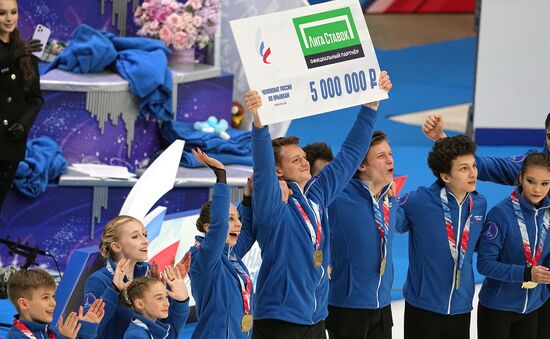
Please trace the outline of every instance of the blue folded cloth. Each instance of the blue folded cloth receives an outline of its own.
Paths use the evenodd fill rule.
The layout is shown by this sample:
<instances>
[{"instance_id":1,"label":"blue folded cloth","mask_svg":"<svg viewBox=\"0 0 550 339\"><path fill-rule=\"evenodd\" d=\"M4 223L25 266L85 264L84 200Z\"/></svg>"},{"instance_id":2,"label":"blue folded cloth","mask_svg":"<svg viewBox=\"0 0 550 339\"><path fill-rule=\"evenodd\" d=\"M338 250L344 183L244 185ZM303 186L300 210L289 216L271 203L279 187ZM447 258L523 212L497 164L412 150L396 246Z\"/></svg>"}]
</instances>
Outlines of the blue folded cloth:
<instances>
[{"instance_id":1,"label":"blue folded cloth","mask_svg":"<svg viewBox=\"0 0 550 339\"><path fill-rule=\"evenodd\" d=\"M230 128L225 131L230 135L230 140L224 140L216 133L209 133L195 130L192 123L188 123L172 120L163 122L161 129L161 136L170 144L177 139L182 139L186 141L185 148L187 150L197 147L206 152L225 153L230 153L236 155L251 155L251 132Z\"/></svg>"},{"instance_id":2,"label":"blue folded cloth","mask_svg":"<svg viewBox=\"0 0 550 339\"><path fill-rule=\"evenodd\" d=\"M55 141L48 137L40 137L28 141L26 147L26 155L24 160L19 163L14 182L15 187L24 194L31 197L36 197L45 191L49 181L54 179L67 171L67 163L62 154L61 147Z\"/></svg>"},{"instance_id":3,"label":"blue folded cloth","mask_svg":"<svg viewBox=\"0 0 550 339\"><path fill-rule=\"evenodd\" d=\"M114 63L116 69L122 77L128 81L132 93L141 98L139 114L143 117L150 116L158 120L167 120L172 119L172 74L167 63L167 54L171 52L161 41L153 39L132 37L128 38L118 37L111 33L96 30L85 24L81 24L73 33L68 47L47 67L46 72L56 67L68 71L79 73L87 73L103 71L108 66Z\"/></svg>"},{"instance_id":4,"label":"blue folded cloth","mask_svg":"<svg viewBox=\"0 0 550 339\"><path fill-rule=\"evenodd\" d=\"M47 67L46 72L56 68L76 73L94 73L103 71L108 66L114 62L117 56L117 52L111 41L106 35L85 24L81 24L73 32L70 38L70 41L66 49Z\"/></svg>"},{"instance_id":5,"label":"blue folded cloth","mask_svg":"<svg viewBox=\"0 0 550 339\"><path fill-rule=\"evenodd\" d=\"M128 81L132 93L141 98L139 114L143 117L152 116L159 120L169 120L173 118L172 111L172 74L167 65L166 53L161 49L150 51L146 51L134 49L124 50L119 52L115 65L120 75Z\"/></svg>"},{"instance_id":6,"label":"blue folded cloth","mask_svg":"<svg viewBox=\"0 0 550 339\"><path fill-rule=\"evenodd\" d=\"M236 164L241 165L252 166L253 164L252 155L239 155L227 153L219 153L208 151L208 156L212 157L220 161L225 165ZM204 167L204 165L198 162L190 151L184 151L181 158L180 165L184 167L195 168Z\"/></svg>"}]
</instances>

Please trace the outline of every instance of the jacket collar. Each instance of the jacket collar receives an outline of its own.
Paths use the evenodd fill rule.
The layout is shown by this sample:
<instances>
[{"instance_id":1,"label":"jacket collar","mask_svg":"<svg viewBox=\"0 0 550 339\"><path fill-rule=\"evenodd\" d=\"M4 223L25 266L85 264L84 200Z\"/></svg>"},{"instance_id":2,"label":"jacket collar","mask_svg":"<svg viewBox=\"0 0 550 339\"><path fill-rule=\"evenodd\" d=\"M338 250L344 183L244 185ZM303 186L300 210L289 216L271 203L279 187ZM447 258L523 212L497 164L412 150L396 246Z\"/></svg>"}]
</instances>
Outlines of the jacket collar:
<instances>
[{"instance_id":1,"label":"jacket collar","mask_svg":"<svg viewBox=\"0 0 550 339\"><path fill-rule=\"evenodd\" d=\"M351 181L352 185L353 185L358 188L361 192L366 193L367 193L370 198L374 197L373 193L371 192L370 188L366 183L361 180L357 178L353 178ZM392 186L392 182L383 187L377 200L378 201L384 197L388 192L391 186Z\"/></svg>"},{"instance_id":2,"label":"jacket collar","mask_svg":"<svg viewBox=\"0 0 550 339\"><path fill-rule=\"evenodd\" d=\"M133 312L133 318L132 323L146 330L155 338L165 338L169 335L170 325L168 324L162 323L158 321L154 322L146 317L136 312Z\"/></svg>"},{"instance_id":3,"label":"jacket collar","mask_svg":"<svg viewBox=\"0 0 550 339\"><path fill-rule=\"evenodd\" d=\"M14 318L18 319L32 332L35 333L47 333L48 328L49 324L45 323L40 323L27 320L23 320L19 319L19 318L19 314L16 314Z\"/></svg>"}]
</instances>

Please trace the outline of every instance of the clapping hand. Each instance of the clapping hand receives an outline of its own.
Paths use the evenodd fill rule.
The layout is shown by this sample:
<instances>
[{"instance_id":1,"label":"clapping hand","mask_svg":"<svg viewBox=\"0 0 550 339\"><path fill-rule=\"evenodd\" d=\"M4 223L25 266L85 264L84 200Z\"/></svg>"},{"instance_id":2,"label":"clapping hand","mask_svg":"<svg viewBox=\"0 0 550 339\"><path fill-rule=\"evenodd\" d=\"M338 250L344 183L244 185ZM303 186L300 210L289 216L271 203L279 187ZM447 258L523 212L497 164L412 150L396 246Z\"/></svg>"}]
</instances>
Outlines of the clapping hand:
<instances>
[{"instance_id":1,"label":"clapping hand","mask_svg":"<svg viewBox=\"0 0 550 339\"><path fill-rule=\"evenodd\" d=\"M99 324L103 318L105 313L104 306L105 308L105 302L101 299L96 299L91 305L85 315L84 312L84 308L80 305L78 316L79 320Z\"/></svg>"},{"instance_id":2,"label":"clapping hand","mask_svg":"<svg viewBox=\"0 0 550 339\"><path fill-rule=\"evenodd\" d=\"M57 325L58 332L63 336L73 339L75 339L81 327L78 316L76 312L71 312L64 321L64 319L61 315Z\"/></svg>"},{"instance_id":3,"label":"clapping hand","mask_svg":"<svg viewBox=\"0 0 550 339\"><path fill-rule=\"evenodd\" d=\"M132 262L128 259L124 258L120 259L116 266L116 268L113 277L113 284L117 287L119 291L125 290L130 283L130 280L124 282L124 277L126 277L126 271L127 273L131 263Z\"/></svg>"},{"instance_id":4,"label":"clapping hand","mask_svg":"<svg viewBox=\"0 0 550 339\"><path fill-rule=\"evenodd\" d=\"M162 273L162 280L169 288L167 292L169 296L173 299L177 301L182 301L186 300L189 296L188 290L184 280L185 278L178 269L168 264Z\"/></svg>"}]
</instances>

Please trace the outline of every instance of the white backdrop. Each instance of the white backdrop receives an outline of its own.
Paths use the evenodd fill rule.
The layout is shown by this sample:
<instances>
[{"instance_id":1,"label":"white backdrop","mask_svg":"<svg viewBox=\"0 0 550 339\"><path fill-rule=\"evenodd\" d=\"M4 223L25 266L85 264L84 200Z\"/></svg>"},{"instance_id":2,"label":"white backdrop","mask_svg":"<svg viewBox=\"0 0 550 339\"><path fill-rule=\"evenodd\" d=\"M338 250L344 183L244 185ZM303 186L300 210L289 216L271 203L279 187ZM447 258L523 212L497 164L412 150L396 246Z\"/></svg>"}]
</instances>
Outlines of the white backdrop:
<instances>
[{"instance_id":1,"label":"white backdrop","mask_svg":"<svg viewBox=\"0 0 550 339\"><path fill-rule=\"evenodd\" d=\"M499 129L543 129L545 116L550 112L550 0L483 0L482 2L476 79L474 129L484 128Z\"/></svg>"}]
</instances>

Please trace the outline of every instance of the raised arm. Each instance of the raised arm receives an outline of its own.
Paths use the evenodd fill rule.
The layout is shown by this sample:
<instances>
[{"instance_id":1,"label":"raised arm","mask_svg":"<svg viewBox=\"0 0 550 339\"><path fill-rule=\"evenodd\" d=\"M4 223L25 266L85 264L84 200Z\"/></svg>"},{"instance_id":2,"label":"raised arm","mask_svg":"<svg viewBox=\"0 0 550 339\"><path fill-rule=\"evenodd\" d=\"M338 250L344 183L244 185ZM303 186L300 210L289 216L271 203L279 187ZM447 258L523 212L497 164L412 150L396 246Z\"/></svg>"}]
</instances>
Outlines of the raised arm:
<instances>
[{"instance_id":1,"label":"raised arm","mask_svg":"<svg viewBox=\"0 0 550 339\"><path fill-rule=\"evenodd\" d=\"M339 194L348 183L367 153L372 135L376 118L376 111L378 104L377 102L363 105L361 107L356 120L342 145L341 149L333 161L322 170L320 175L314 184L321 188L324 193L325 203L327 207ZM382 72L378 82L380 88L388 92L392 89L392 84L388 75L386 72Z\"/></svg>"},{"instance_id":2,"label":"raised arm","mask_svg":"<svg viewBox=\"0 0 550 339\"><path fill-rule=\"evenodd\" d=\"M270 134L267 126L263 126L258 115L258 110L261 105L261 99L259 95L256 91L248 91L245 95L244 101L247 107L254 115L254 122L252 132L252 149L254 176L253 180L254 188L254 193L252 197L252 203L256 212L254 216L254 224L262 226L254 230L257 238L260 242L269 237L275 224L271 221L283 212L284 204L281 200L281 191L275 169L275 162Z\"/></svg>"},{"instance_id":3,"label":"raised arm","mask_svg":"<svg viewBox=\"0 0 550 339\"><path fill-rule=\"evenodd\" d=\"M199 149L193 150L193 154L198 161L206 165L212 169L216 175L217 179L212 197L212 202L210 210L210 223L204 239L201 244L200 249L196 257L201 268L207 271L211 271L221 263L221 257L223 253L228 233L229 227L228 218L230 205L229 188L226 183L225 168L222 163L215 159L209 157Z\"/></svg>"}]
</instances>

